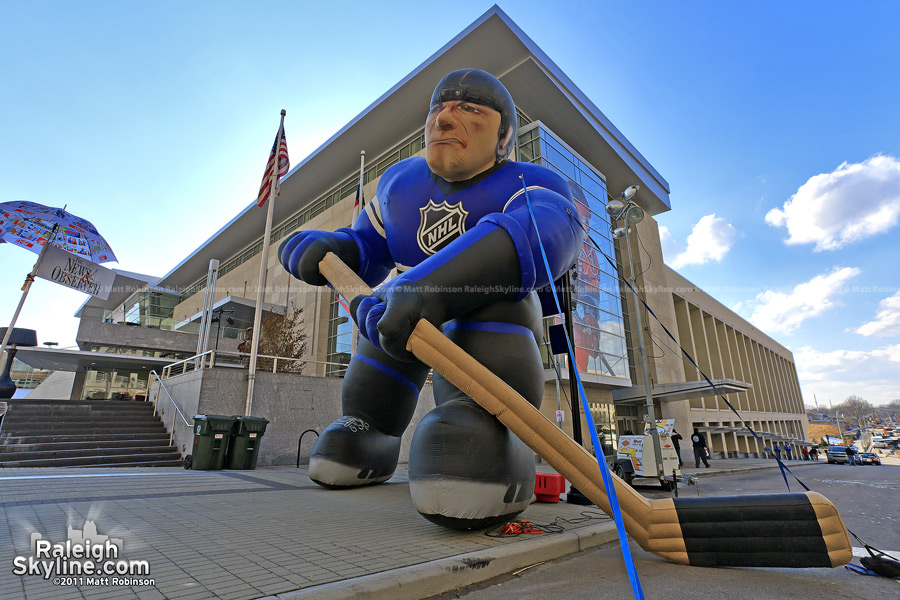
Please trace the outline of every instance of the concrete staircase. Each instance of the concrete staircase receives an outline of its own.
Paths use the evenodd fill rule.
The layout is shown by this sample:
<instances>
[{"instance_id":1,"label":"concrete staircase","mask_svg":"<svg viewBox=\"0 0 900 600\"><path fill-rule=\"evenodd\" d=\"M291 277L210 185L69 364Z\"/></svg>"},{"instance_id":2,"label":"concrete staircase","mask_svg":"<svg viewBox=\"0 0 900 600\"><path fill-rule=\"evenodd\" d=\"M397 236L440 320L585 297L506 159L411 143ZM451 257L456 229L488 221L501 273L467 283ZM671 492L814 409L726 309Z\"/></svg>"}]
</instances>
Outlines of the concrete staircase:
<instances>
[{"instance_id":1,"label":"concrete staircase","mask_svg":"<svg viewBox=\"0 0 900 600\"><path fill-rule=\"evenodd\" d=\"M0 423L0 467L119 466L181 466L181 454L169 444L169 435L158 416L154 416L152 404L148 402L105 400L8 400L7 412Z\"/></svg>"}]
</instances>

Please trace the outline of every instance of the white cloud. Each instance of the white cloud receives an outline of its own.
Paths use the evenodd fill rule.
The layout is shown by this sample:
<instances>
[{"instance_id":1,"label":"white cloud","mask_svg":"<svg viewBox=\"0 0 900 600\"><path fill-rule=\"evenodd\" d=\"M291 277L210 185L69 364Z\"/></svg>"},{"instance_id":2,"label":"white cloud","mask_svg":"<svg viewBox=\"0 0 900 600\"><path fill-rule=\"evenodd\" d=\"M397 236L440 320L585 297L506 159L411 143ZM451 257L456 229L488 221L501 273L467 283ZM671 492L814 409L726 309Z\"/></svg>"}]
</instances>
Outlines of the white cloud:
<instances>
[{"instance_id":1,"label":"white cloud","mask_svg":"<svg viewBox=\"0 0 900 600\"><path fill-rule=\"evenodd\" d=\"M659 233L661 246L664 262L670 263L669 257L673 258L683 252L683 248L677 243L666 226L660 225L659 228Z\"/></svg>"},{"instance_id":2,"label":"white cloud","mask_svg":"<svg viewBox=\"0 0 900 600\"><path fill-rule=\"evenodd\" d=\"M765 217L766 222L775 227L786 227L788 232L787 244L816 244L814 250L836 250L848 244L888 231L900 221L900 159L878 154L861 163L849 164L845 162L832 172L810 177L782 207L770 210Z\"/></svg>"},{"instance_id":3,"label":"white cloud","mask_svg":"<svg viewBox=\"0 0 900 600\"><path fill-rule=\"evenodd\" d=\"M834 297L843 292L842 288L847 281L861 273L857 268L845 267L835 269L825 275L818 275L807 282L799 284L788 292L768 290L757 295L755 299L747 304L747 310L752 307L752 313L747 319L763 331L778 331L790 333L807 319L818 316L840 304Z\"/></svg>"},{"instance_id":4,"label":"white cloud","mask_svg":"<svg viewBox=\"0 0 900 600\"><path fill-rule=\"evenodd\" d=\"M810 347L803 347L793 352L798 375L806 404L812 405L814 394L820 406L826 406L829 399L836 404L852 394L858 395L875 405L884 404L894 399L900 398L900 383L896 376L900 355L900 344L881 347L870 351L850 350L838 350L826 352L820 352Z\"/></svg>"},{"instance_id":5,"label":"white cloud","mask_svg":"<svg viewBox=\"0 0 900 600\"><path fill-rule=\"evenodd\" d=\"M884 299L879 303L879 310L876 316L875 320L865 323L853 331L864 336L875 336L879 337L900 336L900 291L892 296Z\"/></svg>"},{"instance_id":6,"label":"white cloud","mask_svg":"<svg viewBox=\"0 0 900 600\"><path fill-rule=\"evenodd\" d=\"M691 234L687 237L687 248L675 256L669 264L674 269L693 264L700 265L713 261L717 262L721 261L731 248L736 236L736 229L723 218L718 218L714 213L703 217L693 226ZM666 234L671 242L673 248L677 250L678 246L666 229Z\"/></svg>"}]
</instances>

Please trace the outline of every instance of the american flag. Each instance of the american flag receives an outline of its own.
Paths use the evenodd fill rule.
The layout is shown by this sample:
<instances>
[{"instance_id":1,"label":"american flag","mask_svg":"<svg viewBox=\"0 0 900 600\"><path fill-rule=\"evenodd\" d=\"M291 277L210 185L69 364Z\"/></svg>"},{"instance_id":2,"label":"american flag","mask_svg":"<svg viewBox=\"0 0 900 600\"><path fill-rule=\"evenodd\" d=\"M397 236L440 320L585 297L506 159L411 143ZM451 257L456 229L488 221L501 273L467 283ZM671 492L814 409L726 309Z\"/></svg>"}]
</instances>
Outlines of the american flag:
<instances>
[{"instance_id":1,"label":"american flag","mask_svg":"<svg viewBox=\"0 0 900 600\"><path fill-rule=\"evenodd\" d=\"M272 179L275 170L276 152L277 150L278 167L278 171L276 176L275 195L279 194L280 178L288 173L290 165L285 133L282 126L277 134L269 157L259 191L257 201L258 206L263 207L269 198L272 185Z\"/></svg>"}]
</instances>

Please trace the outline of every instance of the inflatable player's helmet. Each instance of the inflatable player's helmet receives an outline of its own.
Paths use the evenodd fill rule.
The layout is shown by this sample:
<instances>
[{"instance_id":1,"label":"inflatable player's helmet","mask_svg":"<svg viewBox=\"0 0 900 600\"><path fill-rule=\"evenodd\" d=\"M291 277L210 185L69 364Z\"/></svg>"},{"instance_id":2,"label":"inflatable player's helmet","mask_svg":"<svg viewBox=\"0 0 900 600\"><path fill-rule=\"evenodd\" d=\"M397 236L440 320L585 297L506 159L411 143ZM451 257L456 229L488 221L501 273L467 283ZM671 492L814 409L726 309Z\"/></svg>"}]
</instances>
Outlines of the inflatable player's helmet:
<instances>
[{"instance_id":1,"label":"inflatable player's helmet","mask_svg":"<svg viewBox=\"0 0 900 600\"><path fill-rule=\"evenodd\" d=\"M496 154L496 158L498 162L510 155L516 139L517 123L516 109L512 97L502 83L495 77L486 71L469 68L454 71L448 74L437 84L430 102L430 106L443 102L466 101L487 106L499 112L501 117Z\"/></svg>"}]
</instances>

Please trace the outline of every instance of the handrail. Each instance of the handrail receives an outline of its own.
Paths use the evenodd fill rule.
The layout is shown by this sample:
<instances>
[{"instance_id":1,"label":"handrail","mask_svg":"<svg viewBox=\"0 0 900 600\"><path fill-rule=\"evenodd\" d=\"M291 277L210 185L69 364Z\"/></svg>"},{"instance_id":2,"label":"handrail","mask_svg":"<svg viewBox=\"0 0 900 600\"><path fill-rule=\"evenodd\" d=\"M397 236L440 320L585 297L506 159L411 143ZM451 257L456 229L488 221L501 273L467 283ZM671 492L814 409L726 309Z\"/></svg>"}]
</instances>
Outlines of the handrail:
<instances>
[{"instance_id":1,"label":"handrail","mask_svg":"<svg viewBox=\"0 0 900 600\"><path fill-rule=\"evenodd\" d=\"M5 400L0 403L0 432L2 432L2 428L4 417L8 410L8 404Z\"/></svg>"},{"instance_id":2,"label":"handrail","mask_svg":"<svg viewBox=\"0 0 900 600\"><path fill-rule=\"evenodd\" d=\"M302 432L298 441L298 446L296 467L299 468L300 464L301 445L303 437L308 433L315 433L318 438L320 434L314 429L308 429Z\"/></svg>"},{"instance_id":3,"label":"handrail","mask_svg":"<svg viewBox=\"0 0 900 600\"><path fill-rule=\"evenodd\" d=\"M171 401L177 412L181 417L186 426L193 430L193 423L189 423L172 395L168 390L159 375L155 370L151 370L149 374L155 376L160 385L161 389L164 390ZM173 413L169 443L171 447L174 438L175 428L175 416ZM158 390L154 402L154 415L157 414L159 392ZM148 384L149 386L150 377L148 374Z\"/></svg>"},{"instance_id":4,"label":"handrail","mask_svg":"<svg viewBox=\"0 0 900 600\"><path fill-rule=\"evenodd\" d=\"M246 353L222 350L218 351L209 350L203 353L168 364L162 370L162 378L171 378L173 370L178 372L175 374L182 374L192 370L202 369L217 366L217 355L236 358L246 361L250 359ZM286 362L301 362L305 364L340 367L346 371L347 363L328 361L320 361L304 357L299 358L293 357L285 357L260 354L257 359L269 359L273 361L272 372L277 373L279 361Z\"/></svg>"},{"instance_id":5,"label":"handrail","mask_svg":"<svg viewBox=\"0 0 900 600\"><path fill-rule=\"evenodd\" d=\"M205 368L208 359L213 364L215 357L215 350L209 350L203 353L168 364L163 369L163 374L168 378L173 368L182 365L186 365L189 363L193 363L194 369L199 368ZM187 368L182 368L182 372L186 372Z\"/></svg>"}]
</instances>

